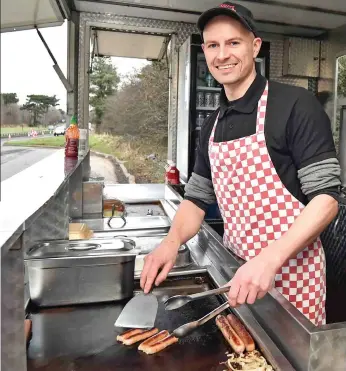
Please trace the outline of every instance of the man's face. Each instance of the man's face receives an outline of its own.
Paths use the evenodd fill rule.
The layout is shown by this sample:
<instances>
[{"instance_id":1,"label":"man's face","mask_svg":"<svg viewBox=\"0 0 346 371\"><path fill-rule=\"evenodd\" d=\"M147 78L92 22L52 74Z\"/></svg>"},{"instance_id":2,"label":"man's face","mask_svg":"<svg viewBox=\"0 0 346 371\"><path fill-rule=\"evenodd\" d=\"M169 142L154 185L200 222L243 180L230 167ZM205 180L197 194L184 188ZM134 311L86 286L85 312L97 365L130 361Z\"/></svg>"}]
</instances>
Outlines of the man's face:
<instances>
[{"instance_id":1,"label":"man's face","mask_svg":"<svg viewBox=\"0 0 346 371\"><path fill-rule=\"evenodd\" d=\"M257 56L261 46L261 39L257 38L238 21L228 16L217 16L210 21L205 28L203 33L204 41L203 48L209 70L215 79L221 84L225 85L238 83L244 80L253 72L254 66L254 60Z\"/></svg>"}]
</instances>

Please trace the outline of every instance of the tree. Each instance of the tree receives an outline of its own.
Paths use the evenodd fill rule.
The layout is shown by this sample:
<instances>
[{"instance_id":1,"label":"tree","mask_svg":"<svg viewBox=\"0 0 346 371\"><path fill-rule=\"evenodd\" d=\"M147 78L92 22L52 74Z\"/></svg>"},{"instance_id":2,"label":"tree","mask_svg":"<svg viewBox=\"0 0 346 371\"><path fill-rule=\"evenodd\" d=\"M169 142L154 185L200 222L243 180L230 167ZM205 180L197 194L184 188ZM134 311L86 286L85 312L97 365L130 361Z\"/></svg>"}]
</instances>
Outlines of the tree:
<instances>
[{"instance_id":1,"label":"tree","mask_svg":"<svg viewBox=\"0 0 346 371\"><path fill-rule=\"evenodd\" d=\"M109 57L96 57L93 62L93 66L92 71L90 75L90 104L93 108L95 117L96 131L99 132L100 125L101 125L105 110L105 104L108 97L112 95L117 91L120 80L117 71L116 67L113 66Z\"/></svg>"},{"instance_id":2,"label":"tree","mask_svg":"<svg viewBox=\"0 0 346 371\"><path fill-rule=\"evenodd\" d=\"M62 120L65 116L61 114L60 110L58 110L54 107L50 107L47 112L43 114L42 119L43 122L47 125L53 125L57 123L62 122Z\"/></svg>"},{"instance_id":3,"label":"tree","mask_svg":"<svg viewBox=\"0 0 346 371\"><path fill-rule=\"evenodd\" d=\"M169 84L167 63L163 61L161 62L153 62L140 70L128 76L121 89L118 93L108 99L106 107L106 112L104 122L102 126L102 130L118 135L129 135L135 137L147 138L163 145L167 147L168 120Z\"/></svg>"},{"instance_id":4,"label":"tree","mask_svg":"<svg viewBox=\"0 0 346 371\"><path fill-rule=\"evenodd\" d=\"M19 102L19 100L17 96L17 93L1 93L2 102L3 102L5 106L6 106L10 104L15 104Z\"/></svg>"},{"instance_id":5,"label":"tree","mask_svg":"<svg viewBox=\"0 0 346 371\"><path fill-rule=\"evenodd\" d=\"M17 125L21 123L21 118L20 111L19 107L17 103L11 103L5 104L4 101L3 97L1 97L1 108L0 106L1 114L1 125L5 126L12 125Z\"/></svg>"},{"instance_id":6,"label":"tree","mask_svg":"<svg viewBox=\"0 0 346 371\"><path fill-rule=\"evenodd\" d=\"M42 95L28 95L27 97L27 101L21 108L22 110L26 110L30 112L32 116L31 126L35 126L34 125L39 123L39 119L43 114L48 112L49 107L54 107L58 105L59 99L56 98L56 95L52 96Z\"/></svg>"},{"instance_id":7,"label":"tree","mask_svg":"<svg viewBox=\"0 0 346 371\"><path fill-rule=\"evenodd\" d=\"M338 95L341 95L346 97L346 55L341 57L338 60Z\"/></svg>"}]
</instances>

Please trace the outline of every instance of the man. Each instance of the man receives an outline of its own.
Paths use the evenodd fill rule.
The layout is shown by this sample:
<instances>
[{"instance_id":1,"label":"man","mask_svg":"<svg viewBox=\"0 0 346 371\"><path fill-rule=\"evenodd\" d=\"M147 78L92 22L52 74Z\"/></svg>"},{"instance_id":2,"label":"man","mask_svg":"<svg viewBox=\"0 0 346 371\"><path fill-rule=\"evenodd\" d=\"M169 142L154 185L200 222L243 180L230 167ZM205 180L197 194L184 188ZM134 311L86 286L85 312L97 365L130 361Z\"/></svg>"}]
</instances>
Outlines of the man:
<instances>
[{"instance_id":1,"label":"man","mask_svg":"<svg viewBox=\"0 0 346 371\"><path fill-rule=\"evenodd\" d=\"M261 43L250 11L239 5L227 2L202 14L197 24L203 38L203 49L210 72L223 87L220 106L203 124L194 172L186 187L185 199L178 209L169 232L158 248L146 257L140 285L147 293L153 284L160 285L174 265L179 246L198 233L208 205L217 201L224 221L224 246L246 262L237 271L230 283L229 299L230 305L252 304L266 294L274 286L315 325L325 324L325 256L319 236L338 213L337 199L340 185L340 167L336 157L329 119L316 98L305 89L266 80L263 76L256 74L255 59L259 52Z\"/></svg>"}]
</instances>

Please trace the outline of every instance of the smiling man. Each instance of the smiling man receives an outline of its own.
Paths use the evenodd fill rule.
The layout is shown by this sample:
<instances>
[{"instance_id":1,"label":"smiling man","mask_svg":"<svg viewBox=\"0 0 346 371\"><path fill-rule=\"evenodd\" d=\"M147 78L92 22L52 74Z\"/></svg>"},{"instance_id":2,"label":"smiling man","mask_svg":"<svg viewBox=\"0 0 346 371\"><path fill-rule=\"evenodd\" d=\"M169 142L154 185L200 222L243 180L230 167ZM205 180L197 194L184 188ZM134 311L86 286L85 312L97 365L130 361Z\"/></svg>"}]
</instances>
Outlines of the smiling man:
<instances>
[{"instance_id":1,"label":"smiling man","mask_svg":"<svg viewBox=\"0 0 346 371\"><path fill-rule=\"evenodd\" d=\"M322 325L325 321L325 258L322 244L319 236L337 214L341 171L338 163L329 120L318 100L305 89L269 81L255 71L255 59L259 52L262 42L257 32L251 12L239 5L226 2L203 13L197 23L203 39L203 49L210 72L219 83L223 85L220 106L203 124L200 137L200 144L193 174L186 187L186 195L177 212L168 235L154 251L146 257L140 285L147 293L154 282L157 286L163 281L174 264L179 247L198 232L209 205L217 201L224 221L224 246L245 261L230 281L229 301L232 307L245 303L251 304L262 297L274 286L315 325Z\"/></svg>"}]
</instances>

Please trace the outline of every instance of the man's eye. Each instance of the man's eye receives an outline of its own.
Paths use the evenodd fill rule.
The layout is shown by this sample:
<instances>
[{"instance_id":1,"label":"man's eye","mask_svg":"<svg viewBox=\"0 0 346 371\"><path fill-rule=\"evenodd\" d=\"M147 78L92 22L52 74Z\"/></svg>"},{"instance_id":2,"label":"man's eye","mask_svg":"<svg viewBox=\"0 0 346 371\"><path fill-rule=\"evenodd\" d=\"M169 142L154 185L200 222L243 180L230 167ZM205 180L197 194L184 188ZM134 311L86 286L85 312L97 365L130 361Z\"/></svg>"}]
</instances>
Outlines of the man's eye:
<instances>
[{"instance_id":1,"label":"man's eye","mask_svg":"<svg viewBox=\"0 0 346 371\"><path fill-rule=\"evenodd\" d=\"M215 44L209 44L208 48L214 48L218 45Z\"/></svg>"},{"instance_id":2,"label":"man's eye","mask_svg":"<svg viewBox=\"0 0 346 371\"><path fill-rule=\"evenodd\" d=\"M232 46L236 46L240 44L239 43L238 41L234 41L230 43Z\"/></svg>"}]
</instances>

